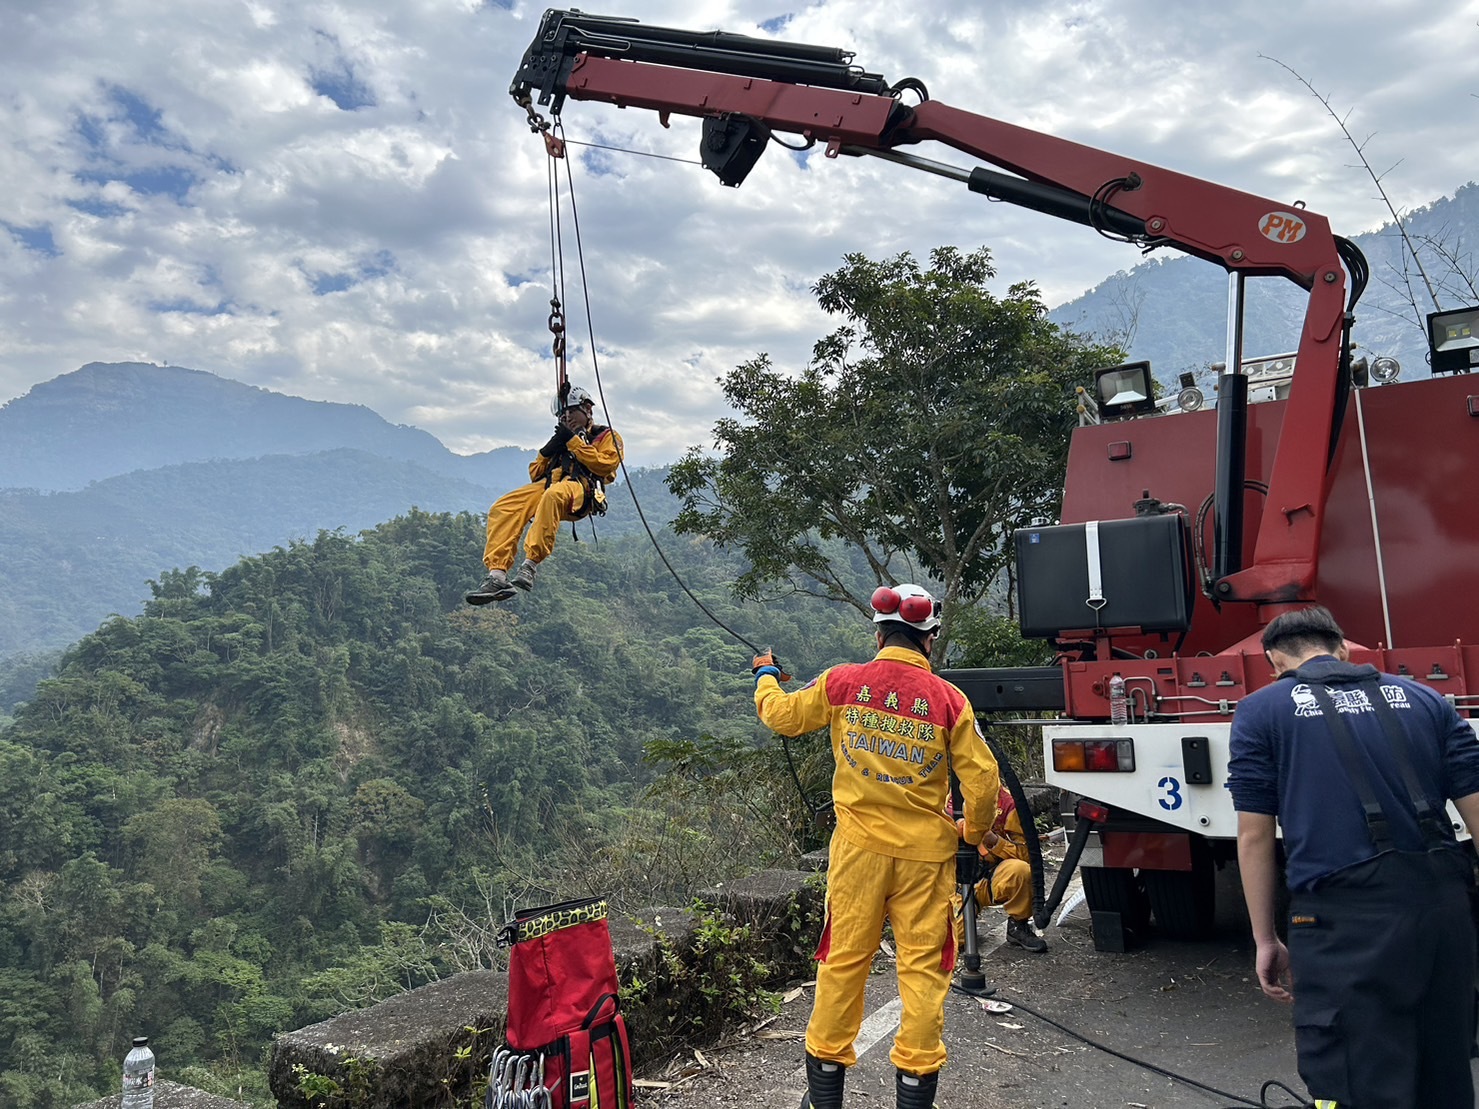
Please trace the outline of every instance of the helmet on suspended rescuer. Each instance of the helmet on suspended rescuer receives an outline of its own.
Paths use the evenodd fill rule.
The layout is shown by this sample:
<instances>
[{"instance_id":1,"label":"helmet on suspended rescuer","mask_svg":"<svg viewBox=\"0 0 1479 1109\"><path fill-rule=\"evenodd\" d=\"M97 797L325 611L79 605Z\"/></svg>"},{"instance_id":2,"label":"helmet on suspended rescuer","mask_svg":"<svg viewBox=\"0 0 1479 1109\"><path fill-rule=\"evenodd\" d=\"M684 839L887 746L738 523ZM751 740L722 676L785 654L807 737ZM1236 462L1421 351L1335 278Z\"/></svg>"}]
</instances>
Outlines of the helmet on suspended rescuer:
<instances>
[{"instance_id":1,"label":"helmet on suspended rescuer","mask_svg":"<svg viewBox=\"0 0 1479 1109\"><path fill-rule=\"evenodd\" d=\"M880 624L894 622L903 624L925 633L936 631L940 624L941 604L926 590L915 584L901 584L893 587L881 586L872 594L871 603L874 610L873 623Z\"/></svg>"},{"instance_id":2,"label":"helmet on suspended rescuer","mask_svg":"<svg viewBox=\"0 0 1479 1109\"><path fill-rule=\"evenodd\" d=\"M562 416L567 409L577 407L594 408L594 401L588 392L581 387L572 385L564 395L563 400L558 393L551 405L551 411L557 417Z\"/></svg>"}]
</instances>

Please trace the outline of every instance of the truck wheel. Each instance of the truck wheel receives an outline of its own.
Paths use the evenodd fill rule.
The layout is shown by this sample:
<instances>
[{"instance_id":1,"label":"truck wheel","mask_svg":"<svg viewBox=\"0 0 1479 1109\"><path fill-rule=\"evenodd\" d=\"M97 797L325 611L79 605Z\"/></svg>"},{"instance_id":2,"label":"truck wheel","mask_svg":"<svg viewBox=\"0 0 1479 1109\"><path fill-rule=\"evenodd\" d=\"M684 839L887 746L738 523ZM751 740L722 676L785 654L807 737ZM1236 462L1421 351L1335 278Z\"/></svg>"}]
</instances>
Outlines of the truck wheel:
<instances>
[{"instance_id":1,"label":"truck wheel","mask_svg":"<svg viewBox=\"0 0 1479 1109\"><path fill-rule=\"evenodd\" d=\"M1215 922L1215 867L1205 843L1193 840L1192 867L1190 871L1141 870L1152 912L1161 934L1171 939L1186 940L1206 938L1213 930Z\"/></svg>"},{"instance_id":2,"label":"truck wheel","mask_svg":"<svg viewBox=\"0 0 1479 1109\"><path fill-rule=\"evenodd\" d=\"M1148 923L1151 910L1145 891L1133 870L1126 868L1083 867L1079 870L1087 905L1091 912L1102 911L1119 913L1127 928L1142 932Z\"/></svg>"}]
</instances>

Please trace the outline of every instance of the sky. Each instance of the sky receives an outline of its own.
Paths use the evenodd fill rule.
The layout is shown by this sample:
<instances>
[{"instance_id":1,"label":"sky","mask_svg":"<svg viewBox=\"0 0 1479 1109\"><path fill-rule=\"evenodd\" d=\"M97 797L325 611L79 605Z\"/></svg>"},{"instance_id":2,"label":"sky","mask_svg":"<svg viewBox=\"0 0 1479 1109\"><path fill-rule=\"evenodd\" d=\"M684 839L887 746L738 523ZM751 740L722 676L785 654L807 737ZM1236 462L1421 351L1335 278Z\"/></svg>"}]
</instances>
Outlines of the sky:
<instances>
[{"instance_id":1,"label":"sky","mask_svg":"<svg viewBox=\"0 0 1479 1109\"><path fill-rule=\"evenodd\" d=\"M0 403L88 362L138 361L185 366L309 399L364 404L392 422L424 428L461 453L543 441L555 375L548 328L552 251L545 151L507 90L545 8L515 0L190 0L8 0L0 19ZM1474 177L1479 158L1479 0L1221 0L932 0L911 6L863 0L602 0L601 11L659 25L750 34L849 49L868 72L922 80L935 100L1327 214L1340 235L1375 230L1389 214L1334 118L1282 64L1307 79L1342 116L1400 210L1448 195ZM772 146L740 189L727 188L697 164L699 121L571 101L562 120L571 156L581 255L567 203L561 224L572 380L595 393L591 333L609 422L625 436L630 464L655 466L712 441L712 424L727 411L717 378L763 351L791 371L804 367L813 343L839 323L816 308L811 286L852 251L878 258L949 244L992 249L1001 285L1032 279L1054 307L1141 260L1134 248L1102 240L1087 228L977 197L957 183L875 159L801 157ZM913 152L970 168L960 154L923 146Z\"/></svg>"}]
</instances>

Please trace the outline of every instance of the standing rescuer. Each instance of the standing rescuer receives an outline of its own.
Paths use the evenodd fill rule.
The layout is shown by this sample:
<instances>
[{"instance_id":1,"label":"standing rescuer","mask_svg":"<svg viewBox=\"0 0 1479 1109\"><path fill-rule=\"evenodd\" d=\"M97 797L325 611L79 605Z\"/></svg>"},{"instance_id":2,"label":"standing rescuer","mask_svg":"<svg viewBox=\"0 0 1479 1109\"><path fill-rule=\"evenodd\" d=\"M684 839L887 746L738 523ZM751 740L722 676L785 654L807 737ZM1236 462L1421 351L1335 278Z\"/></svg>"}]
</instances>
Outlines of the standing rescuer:
<instances>
[{"instance_id":1,"label":"standing rescuer","mask_svg":"<svg viewBox=\"0 0 1479 1109\"><path fill-rule=\"evenodd\" d=\"M959 778L964 798L965 839L977 845L993 823L999 782L998 766L977 729L969 701L957 687L933 674L928 658L940 625L939 604L919 585L878 588L872 599L878 653L871 662L831 667L802 689L789 694L780 688L781 671L769 652L754 659L756 709L761 721L775 732L791 737L829 725L836 766L832 786L837 822L830 846L826 921L819 946L816 995L806 1037L807 1092L801 1109L841 1109L845 1069L857 1062L853 1044L862 1022L865 983L887 919L893 928L902 1014L890 1057L895 1066L898 1109L930 1109L946 1054L942 1039L944 1008L955 957L950 904L955 874L956 828L944 812L951 768Z\"/></svg>"},{"instance_id":2,"label":"standing rescuer","mask_svg":"<svg viewBox=\"0 0 1479 1109\"><path fill-rule=\"evenodd\" d=\"M1458 843L1443 805L1452 799L1472 836L1479 828L1479 740L1445 699L1419 682L1350 663L1343 633L1327 609L1315 607L1280 615L1267 625L1261 643L1280 680L1241 700L1232 723L1228 783L1237 810L1239 867L1256 945L1258 981L1269 998L1292 1003L1300 1073L1319 1107L1469 1109L1474 1103L1470 1056L1475 1034L1475 935L1469 905L1474 859L1472 847ZM1287 949L1275 932L1275 822L1282 826L1290 904Z\"/></svg>"},{"instance_id":3,"label":"standing rescuer","mask_svg":"<svg viewBox=\"0 0 1479 1109\"><path fill-rule=\"evenodd\" d=\"M594 401L583 388L572 387L553 402L552 409L558 418L555 431L529 466L530 483L506 493L492 505L488 513L484 564L488 572L482 583L464 597L468 604L479 605L511 598L517 589L532 590L538 565L552 552L560 522L583 519L595 512L604 512L603 484L614 479L622 461L622 440L612 428L594 423ZM525 526L529 528L524 542L525 558L513 580L507 574Z\"/></svg>"}]
</instances>

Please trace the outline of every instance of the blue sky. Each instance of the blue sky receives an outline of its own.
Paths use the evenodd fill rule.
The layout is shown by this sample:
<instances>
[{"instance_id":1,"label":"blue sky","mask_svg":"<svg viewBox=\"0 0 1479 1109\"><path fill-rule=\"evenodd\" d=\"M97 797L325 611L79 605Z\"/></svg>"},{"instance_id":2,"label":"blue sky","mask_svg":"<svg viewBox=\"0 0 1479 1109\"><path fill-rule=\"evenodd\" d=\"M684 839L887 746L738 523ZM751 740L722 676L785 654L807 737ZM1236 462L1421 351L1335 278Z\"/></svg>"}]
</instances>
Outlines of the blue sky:
<instances>
[{"instance_id":1,"label":"blue sky","mask_svg":"<svg viewBox=\"0 0 1479 1109\"><path fill-rule=\"evenodd\" d=\"M154 0L59 0L0 12L0 164L8 187L0 206L0 402L91 360L180 364L305 397L367 404L391 421L425 428L459 451L542 441L548 420L550 256L545 153L506 91L544 7L512 0L342 0L336 3L211 0L167 7ZM1346 235L1376 228L1387 214L1330 116L1270 55L1303 74L1344 114L1397 204L1411 208L1453 191L1474 176L1479 81L1479 3L1325 2L1182 4L1097 0L945 0L914 7L853 0L806 3L639 0L602 7L655 24L759 34L849 48L868 71L923 80L937 100L1321 211ZM877 161L768 155L740 190L726 189L697 166L698 123L679 118L665 131L651 113L572 103L564 115L570 139L663 156L659 159L578 145L572 162L601 368L611 412L637 463L661 463L700 443L723 410L716 377L761 351L796 369L828 326L808 288L852 250L878 256L950 243L993 248L1003 284L1035 279L1052 305L1072 298L1140 257L1079 227L976 198L957 185ZM566 228L566 276L574 377L591 385L572 229Z\"/></svg>"}]
</instances>

